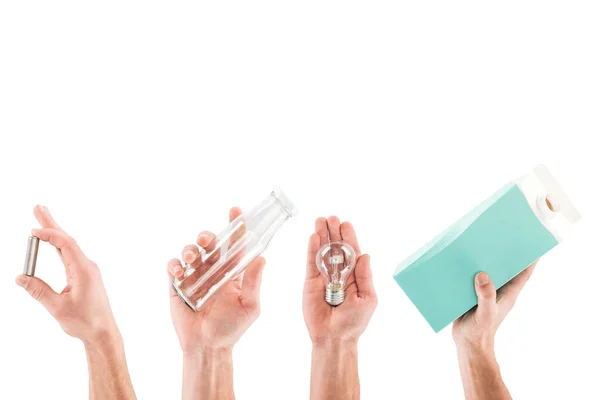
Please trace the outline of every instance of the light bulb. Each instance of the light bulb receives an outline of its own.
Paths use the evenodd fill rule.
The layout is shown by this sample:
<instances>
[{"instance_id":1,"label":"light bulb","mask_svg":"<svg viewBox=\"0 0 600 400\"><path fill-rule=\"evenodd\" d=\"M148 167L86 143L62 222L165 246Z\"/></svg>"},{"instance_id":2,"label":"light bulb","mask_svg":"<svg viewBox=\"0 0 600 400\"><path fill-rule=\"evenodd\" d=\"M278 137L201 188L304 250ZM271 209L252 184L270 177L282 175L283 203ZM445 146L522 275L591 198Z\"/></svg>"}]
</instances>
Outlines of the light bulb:
<instances>
[{"instance_id":1,"label":"light bulb","mask_svg":"<svg viewBox=\"0 0 600 400\"><path fill-rule=\"evenodd\" d=\"M344 300L346 279L356 266L356 254L353 248L348 244L344 242L333 242L325 245L318 251L316 258L316 264L319 271L325 276L327 281L325 299L327 303L333 306L340 305Z\"/></svg>"}]
</instances>

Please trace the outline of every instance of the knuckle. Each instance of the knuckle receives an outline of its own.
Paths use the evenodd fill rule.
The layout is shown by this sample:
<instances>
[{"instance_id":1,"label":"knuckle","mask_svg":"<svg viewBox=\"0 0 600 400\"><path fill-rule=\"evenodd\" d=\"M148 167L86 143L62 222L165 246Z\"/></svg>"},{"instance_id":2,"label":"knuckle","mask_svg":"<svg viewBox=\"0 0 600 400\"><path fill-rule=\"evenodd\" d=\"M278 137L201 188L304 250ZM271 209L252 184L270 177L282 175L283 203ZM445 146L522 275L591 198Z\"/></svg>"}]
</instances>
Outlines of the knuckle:
<instances>
[{"instance_id":1,"label":"knuckle","mask_svg":"<svg viewBox=\"0 0 600 400\"><path fill-rule=\"evenodd\" d=\"M30 291L30 294L34 299L39 301L43 296L44 294L44 290L43 286L35 285L37 286L33 286Z\"/></svg>"},{"instance_id":2,"label":"knuckle","mask_svg":"<svg viewBox=\"0 0 600 400\"><path fill-rule=\"evenodd\" d=\"M260 316L261 310L260 306L258 303L252 302L254 303L249 304L247 308L247 311L249 315L250 316L254 319L256 319Z\"/></svg>"},{"instance_id":3,"label":"knuckle","mask_svg":"<svg viewBox=\"0 0 600 400\"><path fill-rule=\"evenodd\" d=\"M67 236L65 240L64 247L69 248L71 248L75 246L76 245L76 241L71 236Z\"/></svg>"},{"instance_id":4,"label":"knuckle","mask_svg":"<svg viewBox=\"0 0 600 400\"><path fill-rule=\"evenodd\" d=\"M491 300L494 296L495 295L491 292L485 292L480 295L479 298L483 300Z\"/></svg>"}]
</instances>

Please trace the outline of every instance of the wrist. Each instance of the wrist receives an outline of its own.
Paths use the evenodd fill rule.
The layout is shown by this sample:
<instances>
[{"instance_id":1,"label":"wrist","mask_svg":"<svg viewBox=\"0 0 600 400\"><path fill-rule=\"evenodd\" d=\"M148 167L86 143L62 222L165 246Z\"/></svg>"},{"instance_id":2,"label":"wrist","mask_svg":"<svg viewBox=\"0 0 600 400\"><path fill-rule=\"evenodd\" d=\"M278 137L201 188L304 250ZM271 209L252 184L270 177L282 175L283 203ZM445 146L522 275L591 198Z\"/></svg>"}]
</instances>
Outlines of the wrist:
<instances>
[{"instance_id":1,"label":"wrist","mask_svg":"<svg viewBox=\"0 0 600 400\"><path fill-rule=\"evenodd\" d=\"M313 341L312 351L313 355L313 359L334 360L338 360L338 361L357 358L358 351L357 346L358 345L357 340L331 338Z\"/></svg>"},{"instance_id":2,"label":"wrist","mask_svg":"<svg viewBox=\"0 0 600 400\"><path fill-rule=\"evenodd\" d=\"M205 347L184 353L183 362L183 399L195 399L199 398L222 399L234 399L233 386L233 371L232 348L228 347Z\"/></svg>"},{"instance_id":3,"label":"wrist","mask_svg":"<svg viewBox=\"0 0 600 400\"><path fill-rule=\"evenodd\" d=\"M112 350L124 347L123 346L123 341L119 331L116 327L111 329L104 329L97 331L92 334L82 338L81 339L86 349Z\"/></svg>"},{"instance_id":4,"label":"wrist","mask_svg":"<svg viewBox=\"0 0 600 400\"><path fill-rule=\"evenodd\" d=\"M232 359L232 347L220 347L200 346L183 352L184 361L192 365L207 365L216 362L226 361Z\"/></svg>"},{"instance_id":5,"label":"wrist","mask_svg":"<svg viewBox=\"0 0 600 400\"><path fill-rule=\"evenodd\" d=\"M357 349L358 339L334 338L319 338L312 340L312 344L313 350L330 350L353 349Z\"/></svg>"},{"instance_id":6,"label":"wrist","mask_svg":"<svg viewBox=\"0 0 600 400\"><path fill-rule=\"evenodd\" d=\"M492 337L491 339L484 339L476 341L460 340L455 341L456 346L457 350L459 356L465 358L476 358L484 360L495 360L494 341Z\"/></svg>"}]
</instances>

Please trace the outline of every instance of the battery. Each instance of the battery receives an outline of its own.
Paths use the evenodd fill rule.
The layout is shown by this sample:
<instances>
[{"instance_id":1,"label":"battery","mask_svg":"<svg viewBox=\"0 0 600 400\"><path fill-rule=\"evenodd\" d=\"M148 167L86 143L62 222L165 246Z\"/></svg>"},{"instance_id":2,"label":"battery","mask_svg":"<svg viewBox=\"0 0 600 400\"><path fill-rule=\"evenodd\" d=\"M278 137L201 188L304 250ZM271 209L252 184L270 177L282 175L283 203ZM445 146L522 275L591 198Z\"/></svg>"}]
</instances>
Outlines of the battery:
<instances>
[{"instance_id":1,"label":"battery","mask_svg":"<svg viewBox=\"0 0 600 400\"><path fill-rule=\"evenodd\" d=\"M31 235L28 239L28 242L26 255L23 273L25 275L34 276L35 272L36 265L39 245L40 239Z\"/></svg>"}]
</instances>

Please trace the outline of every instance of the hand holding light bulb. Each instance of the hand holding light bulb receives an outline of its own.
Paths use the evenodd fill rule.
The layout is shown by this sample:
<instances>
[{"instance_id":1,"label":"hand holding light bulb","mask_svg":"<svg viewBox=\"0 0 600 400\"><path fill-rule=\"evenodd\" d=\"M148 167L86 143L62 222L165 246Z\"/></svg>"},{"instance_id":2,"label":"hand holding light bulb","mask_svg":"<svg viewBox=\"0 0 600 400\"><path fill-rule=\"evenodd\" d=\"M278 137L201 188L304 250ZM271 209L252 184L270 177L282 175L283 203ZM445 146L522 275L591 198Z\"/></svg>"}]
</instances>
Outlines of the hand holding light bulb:
<instances>
[{"instance_id":1,"label":"hand holding light bulb","mask_svg":"<svg viewBox=\"0 0 600 400\"><path fill-rule=\"evenodd\" d=\"M339 217L334 217L316 219L315 232L309 238L307 265L303 299L303 309L304 317L313 345L313 351L311 373L311 399L358 399L360 395L358 372L357 343L360 336L365 330L373 314L377 304L377 298L374 289L369 256L361 253L355 231L349 222L340 223Z\"/></svg>"},{"instance_id":2,"label":"hand holding light bulb","mask_svg":"<svg viewBox=\"0 0 600 400\"><path fill-rule=\"evenodd\" d=\"M335 339L353 340L357 341L359 337L365 330L377 304L377 299L374 288L370 263L370 257L366 254L361 254L360 249L354 228L348 221L341 224L338 217L333 216L326 219L321 217L315 221L315 231L309 239L306 278L304 288L303 304L304 318L313 342ZM346 259L345 267L335 273L330 266L328 277L322 265L318 269L317 262L317 256L320 249L327 244L332 244L332 250L331 257L325 257L323 264L327 265L329 260L342 256ZM327 303L325 299L328 285L335 285L332 275L341 280L344 287L343 303L335 307ZM349 268L353 262L349 259L353 258L352 249L355 254L356 260L354 269ZM334 244L342 241L348 244L351 248Z\"/></svg>"}]
</instances>

